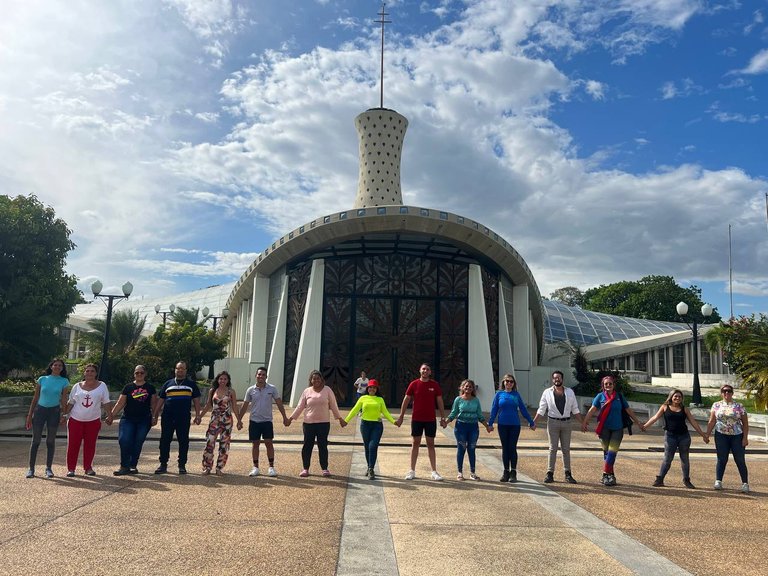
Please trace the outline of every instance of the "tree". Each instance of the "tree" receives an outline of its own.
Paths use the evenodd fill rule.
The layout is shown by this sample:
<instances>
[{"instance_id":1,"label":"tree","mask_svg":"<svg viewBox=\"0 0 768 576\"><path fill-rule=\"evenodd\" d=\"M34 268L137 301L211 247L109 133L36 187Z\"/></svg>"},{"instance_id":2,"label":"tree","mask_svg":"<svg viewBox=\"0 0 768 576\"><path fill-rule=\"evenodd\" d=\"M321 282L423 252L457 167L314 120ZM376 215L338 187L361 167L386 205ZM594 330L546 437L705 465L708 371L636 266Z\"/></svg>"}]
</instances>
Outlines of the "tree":
<instances>
[{"instance_id":1,"label":"tree","mask_svg":"<svg viewBox=\"0 0 768 576\"><path fill-rule=\"evenodd\" d=\"M226 346L230 336L217 334L201 325L185 322L158 326L154 334L142 340L134 351L135 358L147 367L150 377L157 382L173 375L173 369L177 361L182 360L187 362L190 375L196 373L205 365L210 365L215 361L226 357Z\"/></svg>"},{"instance_id":2,"label":"tree","mask_svg":"<svg viewBox=\"0 0 768 576\"><path fill-rule=\"evenodd\" d=\"M574 307L581 307L584 300L584 293L578 288L571 286L565 286L567 287L559 288L550 294L550 299L554 301L560 302L566 305Z\"/></svg>"},{"instance_id":3,"label":"tree","mask_svg":"<svg viewBox=\"0 0 768 576\"><path fill-rule=\"evenodd\" d=\"M112 317L110 327L110 338L108 354L108 360L112 380L119 382L129 381L133 373L133 369L136 364L131 353L137 346L143 337L143 333L146 322L146 316L140 317L139 310L127 309L116 310ZM106 318L95 318L87 321L92 330L81 335L89 351L87 362L93 362L98 363L100 360L106 326Z\"/></svg>"},{"instance_id":4,"label":"tree","mask_svg":"<svg viewBox=\"0 0 768 576\"><path fill-rule=\"evenodd\" d=\"M721 348L724 360L731 372L739 376L743 380L743 385L756 400L757 404L765 408L768 403L768 316L761 314L757 316L744 316L723 322L707 331L704 337L705 344L710 351L714 352Z\"/></svg>"},{"instance_id":5,"label":"tree","mask_svg":"<svg viewBox=\"0 0 768 576\"><path fill-rule=\"evenodd\" d=\"M689 307L688 320L705 321L700 311L704 303L701 299L701 289L694 285L687 288L678 285L672 276L649 275L637 281L623 281L590 289L585 292L582 307L588 310L635 318L674 322L681 321L676 311L676 304L682 301L687 303ZM709 321L718 322L721 318L715 309Z\"/></svg>"},{"instance_id":6,"label":"tree","mask_svg":"<svg viewBox=\"0 0 768 576\"><path fill-rule=\"evenodd\" d=\"M202 325L206 319L200 319L199 312L199 308L185 308L178 306L171 314L172 323L181 324Z\"/></svg>"},{"instance_id":7,"label":"tree","mask_svg":"<svg viewBox=\"0 0 768 576\"><path fill-rule=\"evenodd\" d=\"M19 196L15 198L0 195L0 319L0 380L11 370L46 365L51 358L62 352L65 344L55 335L55 330L64 323L76 304L83 302L82 295L76 286L77 278L64 272L67 255L75 246L70 237L71 232L64 221L56 217L53 209L44 205L34 196Z\"/></svg>"}]
</instances>

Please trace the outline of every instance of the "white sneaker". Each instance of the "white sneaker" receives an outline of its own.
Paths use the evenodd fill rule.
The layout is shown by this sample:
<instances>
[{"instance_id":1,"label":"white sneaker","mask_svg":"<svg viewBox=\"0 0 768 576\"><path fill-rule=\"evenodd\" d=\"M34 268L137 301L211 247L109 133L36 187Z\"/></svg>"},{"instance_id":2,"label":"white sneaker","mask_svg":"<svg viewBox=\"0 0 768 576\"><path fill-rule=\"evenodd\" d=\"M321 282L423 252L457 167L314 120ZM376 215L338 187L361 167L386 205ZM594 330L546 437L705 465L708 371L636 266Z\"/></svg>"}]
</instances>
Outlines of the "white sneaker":
<instances>
[{"instance_id":1,"label":"white sneaker","mask_svg":"<svg viewBox=\"0 0 768 576\"><path fill-rule=\"evenodd\" d=\"M409 470L405 477L406 480L411 480L415 479L416 475L414 470Z\"/></svg>"},{"instance_id":2,"label":"white sneaker","mask_svg":"<svg viewBox=\"0 0 768 576\"><path fill-rule=\"evenodd\" d=\"M432 470L431 476L432 480L437 481L442 481L443 479L443 477L438 474L437 471Z\"/></svg>"},{"instance_id":3,"label":"white sneaker","mask_svg":"<svg viewBox=\"0 0 768 576\"><path fill-rule=\"evenodd\" d=\"M260 473L259 468L254 466L249 474L250 477L255 477L259 475Z\"/></svg>"},{"instance_id":4,"label":"white sneaker","mask_svg":"<svg viewBox=\"0 0 768 576\"><path fill-rule=\"evenodd\" d=\"M741 488L741 492L748 494L750 491L749 484L745 482L745 483L742 484Z\"/></svg>"},{"instance_id":5,"label":"white sneaker","mask_svg":"<svg viewBox=\"0 0 768 576\"><path fill-rule=\"evenodd\" d=\"M714 489L717 490L721 490L723 489L723 485L721 480L716 480L714 484Z\"/></svg>"},{"instance_id":6,"label":"white sneaker","mask_svg":"<svg viewBox=\"0 0 768 576\"><path fill-rule=\"evenodd\" d=\"M270 466L268 469L268 476L272 477L276 477L277 475L275 468Z\"/></svg>"}]
</instances>

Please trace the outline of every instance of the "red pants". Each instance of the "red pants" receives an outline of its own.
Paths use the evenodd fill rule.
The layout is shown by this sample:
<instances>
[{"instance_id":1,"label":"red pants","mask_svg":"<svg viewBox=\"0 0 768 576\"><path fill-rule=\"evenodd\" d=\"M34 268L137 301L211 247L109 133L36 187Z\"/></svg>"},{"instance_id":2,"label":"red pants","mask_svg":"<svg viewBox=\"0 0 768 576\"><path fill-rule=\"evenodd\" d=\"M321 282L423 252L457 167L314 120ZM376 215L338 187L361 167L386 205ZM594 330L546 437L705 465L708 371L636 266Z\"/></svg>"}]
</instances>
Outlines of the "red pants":
<instances>
[{"instance_id":1,"label":"red pants","mask_svg":"<svg viewBox=\"0 0 768 576\"><path fill-rule=\"evenodd\" d=\"M83 445L83 466L86 471L91 470L95 453L97 437L101 427L101 419L84 422L70 417L67 424L68 428L67 451L66 459L68 471L75 471L81 444Z\"/></svg>"}]
</instances>

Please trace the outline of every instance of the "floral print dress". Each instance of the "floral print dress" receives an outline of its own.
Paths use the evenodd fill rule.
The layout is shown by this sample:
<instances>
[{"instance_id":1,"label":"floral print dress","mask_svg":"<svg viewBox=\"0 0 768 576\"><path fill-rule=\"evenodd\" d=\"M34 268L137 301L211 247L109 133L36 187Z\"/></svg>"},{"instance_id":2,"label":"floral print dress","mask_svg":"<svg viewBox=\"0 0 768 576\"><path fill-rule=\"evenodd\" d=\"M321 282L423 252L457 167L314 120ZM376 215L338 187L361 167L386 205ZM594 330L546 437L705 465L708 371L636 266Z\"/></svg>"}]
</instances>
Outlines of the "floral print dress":
<instances>
[{"instance_id":1,"label":"floral print dress","mask_svg":"<svg viewBox=\"0 0 768 576\"><path fill-rule=\"evenodd\" d=\"M207 441L203 456L203 469L210 471L213 466L213 452L217 438L219 438L219 445L218 456L216 466L217 470L221 470L226 464L230 447L231 436L233 425L233 419L231 397L229 391L225 396L221 397L213 396L213 406L211 414L211 418L206 437Z\"/></svg>"}]
</instances>

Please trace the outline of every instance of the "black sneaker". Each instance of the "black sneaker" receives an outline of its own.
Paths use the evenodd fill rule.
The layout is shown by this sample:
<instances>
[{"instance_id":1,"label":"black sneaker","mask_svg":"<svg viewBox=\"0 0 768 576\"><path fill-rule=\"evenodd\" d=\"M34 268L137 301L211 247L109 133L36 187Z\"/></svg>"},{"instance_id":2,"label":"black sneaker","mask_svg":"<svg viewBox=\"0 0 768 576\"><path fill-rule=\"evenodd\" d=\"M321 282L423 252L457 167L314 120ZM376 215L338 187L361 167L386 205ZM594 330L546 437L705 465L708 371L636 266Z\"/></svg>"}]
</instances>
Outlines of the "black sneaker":
<instances>
[{"instance_id":1,"label":"black sneaker","mask_svg":"<svg viewBox=\"0 0 768 576\"><path fill-rule=\"evenodd\" d=\"M694 486L689 478L685 478L683 481L686 488L693 489L697 488Z\"/></svg>"},{"instance_id":2,"label":"black sneaker","mask_svg":"<svg viewBox=\"0 0 768 576\"><path fill-rule=\"evenodd\" d=\"M376 478L374 469L372 467L370 470L369 478L370 480L374 480Z\"/></svg>"},{"instance_id":3,"label":"black sneaker","mask_svg":"<svg viewBox=\"0 0 768 576\"><path fill-rule=\"evenodd\" d=\"M504 470L502 475L499 481L502 482L508 482L510 477L510 473L508 470Z\"/></svg>"},{"instance_id":4,"label":"black sneaker","mask_svg":"<svg viewBox=\"0 0 768 576\"><path fill-rule=\"evenodd\" d=\"M130 474L130 469L126 467L120 467L120 468L114 471L113 470L113 475L116 476L121 476Z\"/></svg>"},{"instance_id":5,"label":"black sneaker","mask_svg":"<svg viewBox=\"0 0 768 576\"><path fill-rule=\"evenodd\" d=\"M577 482L572 475L570 471L565 471L565 479L567 483L573 484L577 484Z\"/></svg>"},{"instance_id":6,"label":"black sneaker","mask_svg":"<svg viewBox=\"0 0 768 576\"><path fill-rule=\"evenodd\" d=\"M96 476L96 474L95 470L91 468L91 469L86 470L85 473L88 476Z\"/></svg>"},{"instance_id":7,"label":"black sneaker","mask_svg":"<svg viewBox=\"0 0 768 576\"><path fill-rule=\"evenodd\" d=\"M138 469L134 467L129 469L129 474L134 475L139 474L139 473Z\"/></svg>"},{"instance_id":8,"label":"black sneaker","mask_svg":"<svg viewBox=\"0 0 768 576\"><path fill-rule=\"evenodd\" d=\"M167 469L167 465L165 464L161 464L154 472L154 474L166 474L168 470Z\"/></svg>"},{"instance_id":9,"label":"black sneaker","mask_svg":"<svg viewBox=\"0 0 768 576\"><path fill-rule=\"evenodd\" d=\"M601 482L602 484L607 486L608 485L609 474L603 472Z\"/></svg>"},{"instance_id":10,"label":"black sneaker","mask_svg":"<svg viewBox=\"0 0 768 576\"><path fill-rule=\"evenodd\" d=\"M608 474L605 485L608 486L616 486L617 484L616 478L614 474Z\"/></svg>"},{"instance_id":11,"label":"black sneaker","mask_svg":"<svg viewBox=\"0 0 768 576\"><path fill-rule=\"evenodd\" d=\"M512 483L516 483L517 481L517 475L516 470L511 470L509 475L509 479L508 482Z\"/></svg>"},{"instance_id":12,"label":"black sneaker","mask_svg":"<svg viewBox=\"0 0 768 576\"><path fill-rule=\"evenodd\" d=\"M553 483L554 481L553 472L547 472L544 481L544 483Z\"/></svg>"},{"instance_id":13,"label":"black sneaker","mask_svg":"<svg viewBox=\"0 0 768 576\"><path fill-rule=\"evenodd\" d=\"M652 485L654 487L664 487L664 485L663 478L660 476L656 476L656 478Z\"/></svg>"},{"instance_id":14,"label":"black sneaker","mask_svg":"<svg viewBox=\"0 0 768 576\"><path fill-rule=\"evenodd\" d=\"M178 474L181 475L186 475L187 473L186 467L181 465L180 465L178 469Z\"/></svg>"}]
</instances>

